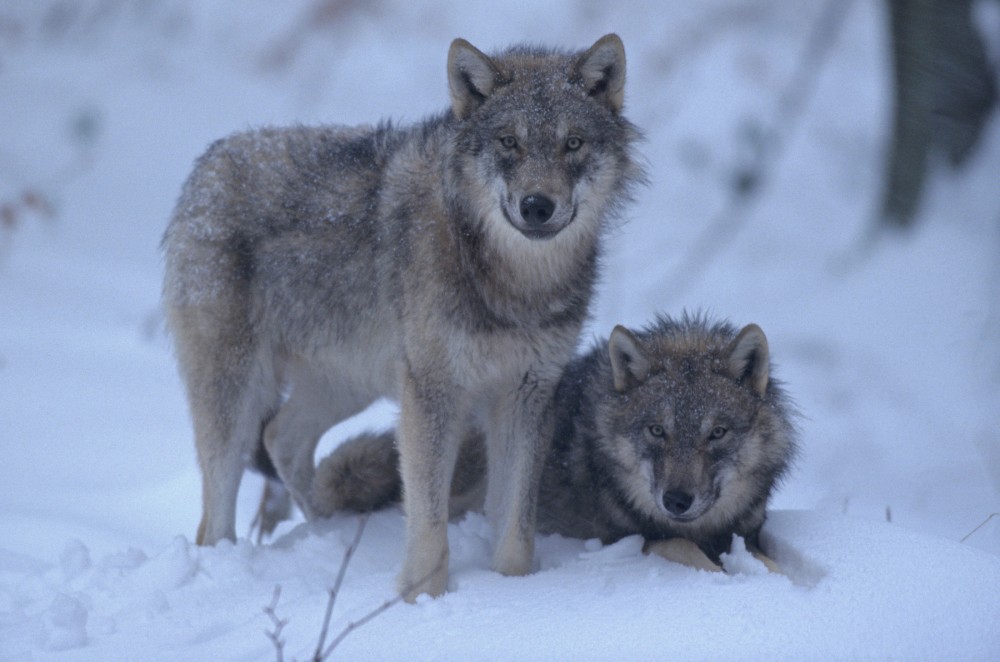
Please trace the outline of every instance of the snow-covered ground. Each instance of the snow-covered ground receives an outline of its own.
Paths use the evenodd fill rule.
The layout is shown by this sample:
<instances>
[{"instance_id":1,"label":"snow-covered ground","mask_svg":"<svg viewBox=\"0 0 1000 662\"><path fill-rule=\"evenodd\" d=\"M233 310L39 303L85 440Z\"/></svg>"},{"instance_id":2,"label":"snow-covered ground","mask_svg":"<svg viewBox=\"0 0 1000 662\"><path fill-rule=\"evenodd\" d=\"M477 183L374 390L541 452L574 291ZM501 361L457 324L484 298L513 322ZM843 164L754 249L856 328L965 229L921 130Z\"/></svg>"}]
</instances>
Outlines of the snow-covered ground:
<instances>
[{"instance_id":1,"label":"snow-covered ground","mask_svg":"<svg viewBox=\"0 0 1000 662\"><path fill-rule=\"evenodd\" d=\"M782 130L782 149L760 192L740 215L726 212L732 184L754 151L753 137L769 130L824 3L802 0L673 2L438 3L250 2L43 0L0 6L0 205L8 205L0 233L0 660L274 659L265 607L278 584L287 658L307 659L315 646L326 599L358 519L340 516L311 526L289 522L271 544L198 548L191 542L200 511L200 482L181 388L157 307L162 266L157 244L183 178L208 142L234 130L265 124L418 119L446 105L445 53L455 35L488 49L523 40L584 48L609 30L621 34L629 56L628 114L648 135L643 148L652 179L611 239L589 336L689 308L764 327L781 376L801 408L803 457L775 500L765 537L788 576L769 575L738 550L728 562L728 576L699 572L642 555L636 538L608 546L550 536L538 538L539 573L515 580L488 572L488 527L477 515L450 526L452 591L440 599L395 606L349 635L335 653L345 659L883 658L914 659L1000 659L1000 516L958 542L1000 507L1000 126L995 116L972 163L962 172L937 172L915 233L871 238L889 113L887 29L881 1L856 0L818 70L800 119ZM403 515L393 509L370 518L331 619L333 633L391 597L402 554ZM360 426L391 426L395 409L384 403L327 436L323 451ZM260 492L259 478L245 478L237 526L246 531ZM985 2L978 17L1000 35L998 12ZM32 190L55 210L51 219L23 197Z\"/></svg>"}]
</instances>

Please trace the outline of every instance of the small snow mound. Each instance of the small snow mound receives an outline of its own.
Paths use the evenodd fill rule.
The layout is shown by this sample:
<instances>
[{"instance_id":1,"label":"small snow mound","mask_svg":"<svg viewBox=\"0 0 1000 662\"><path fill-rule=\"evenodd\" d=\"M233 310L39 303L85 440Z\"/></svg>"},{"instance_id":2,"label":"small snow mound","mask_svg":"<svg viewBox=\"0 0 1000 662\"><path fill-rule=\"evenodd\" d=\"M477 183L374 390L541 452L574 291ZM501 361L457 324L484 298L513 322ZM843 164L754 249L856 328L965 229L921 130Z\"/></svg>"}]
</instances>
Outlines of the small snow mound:
<instances>
[{"instance_id":1,"label":"small snow mound","mask_svg":"<svg viewBox=\"0 0 1000 662\"><path fill-rule=\"evenodd\" d=\"M730 552L721 554L720 559L723 567L728 574L755 575L767 575L769 571L763 562L754 557L752 553L747 549L745 541L741 536L734 534L731 546Z\"/></svg>"},{"instance_id":2,"label":"small snow mound","mask_svg":"<svg viewBox=\"0 0 1000 662\"><path fill-rule=\"evenodd\" d=\"M82 602L66 594L58 594L49 607L42 615L42 648L53 651L57 651L78 648L86 644L87 640L86 628L88 615L88 610Z\"/></svg>"},{"instance_id":3,"label":"small snow mound","mask_svg":"<svg viewBox=\"0 0 1000 662\"><path fill-rule=\"evenodd\" d=\"M778 565L782 573L790 579L794 585L806 588L814 587L827 576L828 570L819 562L809 557L782 536L781 532L774 534L774 528L766 525L761 534L761 543L769 555Z\"/></svg>"},{"instance_id":4,"label":"small snow mound","mask_svg":"<svg viewBox=\"0 0 1000 662\"><path fill-rule=\"evenodd\" d=\"M458 529L463 535L480 537L483 540L488 541L492 539L492 530L485 516L477 513L469 512L458 523Z\"/></svg>"},{"instance_id":5,"label":"small snow mound","mask_svg":"<svg viewBox=\"0 0 1000 662\"><path fill-rule=\"evenodd\" d=\"M91 567L92 563L89 549L79 539L74 539L67 543L64 549L60 555L60 566L63 576L66 581L72 580L79 576Z\"/></svg>"},{"instance_id":6,"label":"small snow mound","mask_svg":"<svg viewBox=\"0 0 1000 662\"><path fill-rule=\"evenodd\" d=\"M156 556L150 559L136 568L133 580L141 585L161 590L173 589L182 586L190 581L198 571L199 566L197 555L192 553L191 545L184 536L178 536L173 539L172 543Z\"/></svg>"},{"instance_id":7,"label":"small snow mound","mask_svg":"<svg viewBox=\"0 0 1000 662\"><path fill-rule=\"evenodd\" d=\"M475 513L469 513L457 522L457 526L449 527L449 543L451 555L451 565L453 572L475 571L487 567L492 556L492 530L485 516Z\"/></svg>"},{"instance_id":8,"label":"small snow mound","mask_svg":"<svg viewBox=\"0 0 1000 662\"><path fill-rule=\"evenodd\" d=\"M635 558L641 554L644 543L643 537L639 535L633 535L622 539L611 544L597 549L593 551L585 551L580 553L580 558L584 560L593 560L601 562L612 562L627 559Z\"/></svg>"}]
</instances>

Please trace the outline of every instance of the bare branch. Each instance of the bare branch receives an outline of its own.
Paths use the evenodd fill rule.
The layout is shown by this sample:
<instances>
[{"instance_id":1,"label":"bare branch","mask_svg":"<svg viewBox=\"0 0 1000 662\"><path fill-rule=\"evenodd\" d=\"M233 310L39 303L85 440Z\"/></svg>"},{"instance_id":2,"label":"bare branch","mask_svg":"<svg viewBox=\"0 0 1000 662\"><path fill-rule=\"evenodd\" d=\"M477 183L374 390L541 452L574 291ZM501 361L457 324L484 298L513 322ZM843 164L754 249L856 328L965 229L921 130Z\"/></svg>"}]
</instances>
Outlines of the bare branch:
<instances>
[{"instance_id":1,"label":"bare branch","mask_svg":"<svg viewBox=\"0 0 1000 662\"><path fill-rule=\"evenodd\" d=\"M350 622L331 642L328 648L323 651L321 656L314 658L315 662L323 662L333 651L350 633L366 624L400 602L417 587L429 579L442 568L446 561L446 555L442 555L438 563L426 574L414 582L403 587L396 596L386 601L358 620Z\"/></svg>"},{"instance_id":2,"label":"bare branch","mask_svg":"<svg viewBox=\"0 0 1000 662\"><path fill-rule=\"evenodd\" d=\"M281 637L281 632L288 622L287 620L278 618L276 611L281 592L281 586L276 584L270 604L264 607L263 611L270 619L275 629L266 632L267 637L272 641L276 651L276 658L277 662L283 662L283 655L284 641Z\"/></svg>"},{"instance_id":3,"label":"bare branch","mask_svg":"<svg viewBox=\"0 0 1000 662\"><path fill-rule=\"evenodd\" d=\"M354 539L345 551L333 587L329 589L328 600L316 649L311 659L315 662L322 662L328 658L336 648L350 633L368 623L403 600L416 588L428 580L435 574L440 571L447 561L447 555L443 554L437 564L429 572L412 583L404 586L393 598L389 599L356 621L349 622L325 648L334 606L345 576L347 568L360 543L369 515L365 514L360 517ZM284 641L281 634L288 621L277 617L276 610L282 588L277 585L270 604L264 608L264 612L270 619L274 627L265 633L275 646L277 662L283 662Z\"/></svg>"},{"instance_id":4,"label":"bare branch","mask_svg":"<svg viewBox=\"0 0 1000 662\"><path fill-rule=\"evenodd\" d=\"M323 651L335 602L343 581L349 563L360 543L369 515L365 514L360 517L354 539L345 551L334 585L329 591L329 596L320 634L313 660L322 660L326 655Z\"/></svg>"},{"instance_id":5,"label":"bare branch","mask_svg":"<svg viewBox=\"0 0 1000 662\"><path fill-rule=\"evenodd\" d=\"M317 662L321 662L327 658L333 651L350 633L366 624L400 602L404 599L404 593L401 592L393 598L385 602L358 620L350 622L331 642L329 647L323 651L322 656L317 658Z\"/></svg>"},{"instance_id":6,"label":"bare branch","mask_svg":"<svg viewBox=\"0 0 1000 662\"><path fill-rule=\"evenodd\" d=\"M982 522L971 531L959 540L962 544L975 533L984 526L995 517L1000 516L1000 513L994 512L988 515Z\"/></svg>"}]
</instances>

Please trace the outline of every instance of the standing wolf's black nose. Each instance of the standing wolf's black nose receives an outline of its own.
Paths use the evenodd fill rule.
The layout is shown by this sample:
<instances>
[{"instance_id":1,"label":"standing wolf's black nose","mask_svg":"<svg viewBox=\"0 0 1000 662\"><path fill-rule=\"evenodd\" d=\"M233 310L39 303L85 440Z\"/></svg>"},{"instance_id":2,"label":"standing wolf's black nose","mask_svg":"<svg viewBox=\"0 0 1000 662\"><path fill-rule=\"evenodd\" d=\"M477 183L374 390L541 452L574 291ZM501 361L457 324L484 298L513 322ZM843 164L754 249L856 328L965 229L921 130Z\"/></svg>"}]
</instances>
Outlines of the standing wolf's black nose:
<instances>
[{"instance_id":1,"label":"standing wolf's black nose","mask_svg":"<svg viewBox=\"0 0 1000 662\"><path fill-rule=\"evenodd\" d=\"M689 509L693 501L693 497L685 492L677 491L667 491L663 497L663 503L668 512L674 515L682 515Z\"/></svg>"},{"instance_id":2,"label":"standing wolf's black nose","mask_svg":"<svg viewBox=\"0 0 1000 662\"><path fill-rule=\"evenodd\" d=\"M555 208L555 203L543 194L530 194L522 199L520 205L520 212L525 222L529 225L537 226L546 223L553 215Z\"/></svg>"}]
</instances>

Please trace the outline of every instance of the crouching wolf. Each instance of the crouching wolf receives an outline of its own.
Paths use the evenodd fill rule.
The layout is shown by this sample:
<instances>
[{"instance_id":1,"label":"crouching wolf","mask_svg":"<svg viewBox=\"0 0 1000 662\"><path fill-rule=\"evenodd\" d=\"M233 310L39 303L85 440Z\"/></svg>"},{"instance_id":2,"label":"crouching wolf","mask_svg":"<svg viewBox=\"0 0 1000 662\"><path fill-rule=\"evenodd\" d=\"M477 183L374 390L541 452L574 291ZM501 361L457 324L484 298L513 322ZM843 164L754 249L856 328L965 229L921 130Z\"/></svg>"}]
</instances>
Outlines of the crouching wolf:
<instances>
[{"instance_id":1,"label":"crouching wolf","mask_svg":"<svg viewBox=\"0 0 1000 662\"><path fill-rule=\"evenodd\" d=\"M781 385L770 374L768 342L760 327L751 324L738 331L731 325L686 316L678 322L665 317L638 334L617 326L608 340L570 363L559 384L554 403L556 424L541 481L538 510L538 530L579 538L598 538L606 543L639 533L646 539L646 550L701 569L720 570L720 554L728 550L734 533L743 536L749 549L773 571L778 567L760 551L759 536L771 490L786 472L796 452L795 412ZM382 435L362 435L339 446L317 467L315 494L318 510L325 515L341 509L373 510L399 498L399 481L391 431ZM478 508L484 480L482 440L472 437L463 446L453 482L453 517L462 508Z\"/></svg>"},{"instance_id":2,"label":"crouching wolf","mask_svg":"<svg viewBox=\"0 0 1000 662\"><path fill-rule=\"evenodd\" d=\"M608 34L584 52L571 53L520 46L490 57L458 38L447 55L451 109L412 126L281 128L238 133L211 145L187 180L163 240L166 262L164 303L188 397L203 482L203 513L196 540L203 545L235 537L235 504L242 472L260 444L307 519L317 512L311 493L315 446L325 430L385 395L400 401L399 450L407 523L405 563L398 581L407 598L441 594L447 587L449 485L461 440L474 430L482 431L489 463L485 507L495 530L494 568L505 574L527 574L532 564L537 482L553 425L552 395L563 368L570 359L592 295L602 232L643 174L632 153L639 133L622 115L626 58L620 38Z\"/></svg>"}]
</instances>

